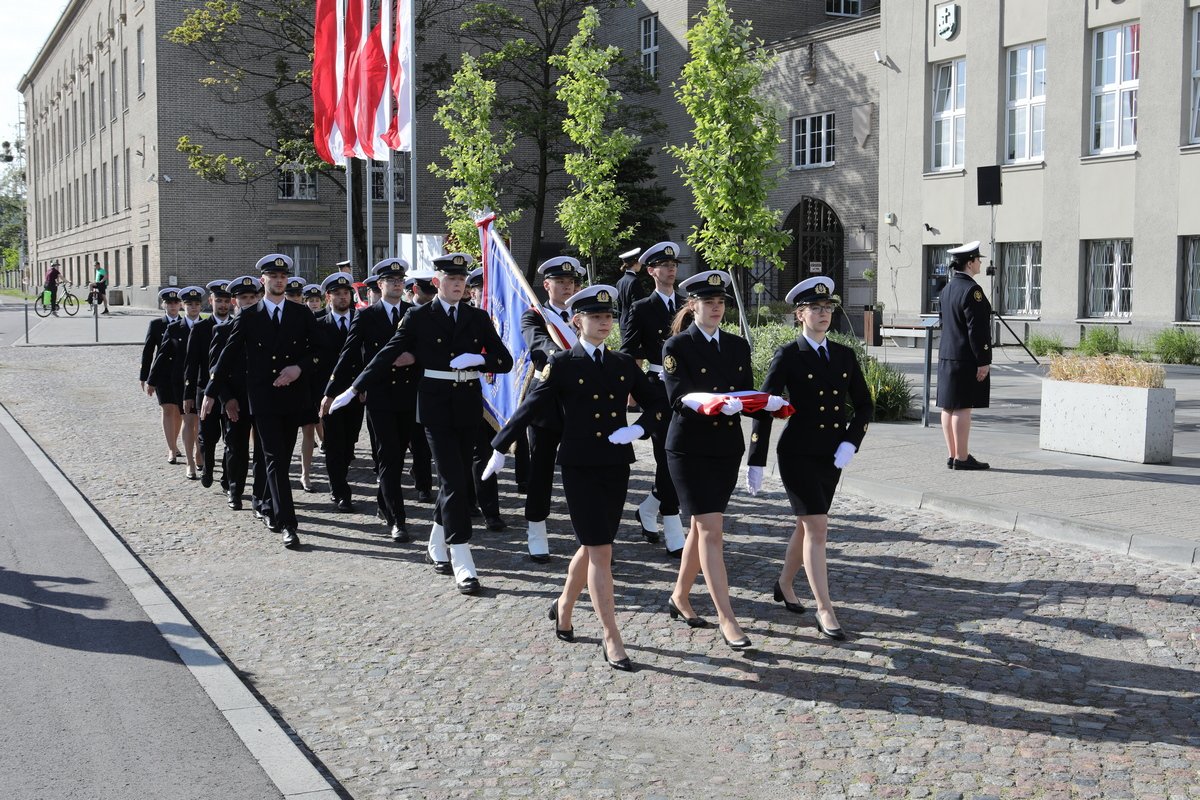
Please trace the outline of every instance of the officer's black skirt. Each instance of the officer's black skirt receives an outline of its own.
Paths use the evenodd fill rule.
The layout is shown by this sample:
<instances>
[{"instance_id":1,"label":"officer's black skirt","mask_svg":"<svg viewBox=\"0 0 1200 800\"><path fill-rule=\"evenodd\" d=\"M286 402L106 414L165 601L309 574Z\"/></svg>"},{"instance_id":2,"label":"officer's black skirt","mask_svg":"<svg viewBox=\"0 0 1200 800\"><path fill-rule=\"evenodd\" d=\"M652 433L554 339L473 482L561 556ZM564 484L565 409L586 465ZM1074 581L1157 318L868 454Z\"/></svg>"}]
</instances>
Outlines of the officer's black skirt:
<instances>
[{"instance_id":1,"label":"officer's black skirt","mask_svg":"<svg viewBox=\"0 0 1200 800\"><path fill-rule=\"evenodd\" d=\"M166 385L155 387L155 396L160 406L171 405L176 406L182 413L182 391L176 389L172 382L168 381Z\"/></svg>"},{"instance_id":2,"label":"officer's black skirt","mask_svg":"<svg viewBox=\"0 0 1200 800\"><path fill-rule=\"evenodd\" d=\"M982 381L976 381L977 365L972 361L941 359L938 363L938 377L936 405L941 408L951 410L973 408L988 408L990 399L990 374Z\"/></svg>"},{"instance_id":3,"label":"officer's black skirt","mask_svg":"<svg viewBox=\"0 0 1200 800\"><path fill-rule=\"evenodd\" d=\"M833 465L833 456L808 456L778 454L778 470L794 513L798 516L828 514L842 472Z\"/></svg>"},{"instance_id":4,"label":"officer's black skirt","mask_svg":"<svg viewBox=\"0 0 1200 800\"><path fill-rule=\"evenodd\" d=\"M560 466L562 483L570 518L577 538L581 545L588 546L612 545L622 518L627 493L630 470L629 464L599 466Z\"/></svg>"},{"instance_id":5,"label":"officer's black skirt","mask_svg":"<svg viewBox=\"0 0 1200 800\"><path fill-rule=\"evenodd\" d=\"M668 470L679 498L681 508L690 515L713 513L724 513L737 483L741 455L710 457L667 451Z\"/></svg>"}]
</instances>

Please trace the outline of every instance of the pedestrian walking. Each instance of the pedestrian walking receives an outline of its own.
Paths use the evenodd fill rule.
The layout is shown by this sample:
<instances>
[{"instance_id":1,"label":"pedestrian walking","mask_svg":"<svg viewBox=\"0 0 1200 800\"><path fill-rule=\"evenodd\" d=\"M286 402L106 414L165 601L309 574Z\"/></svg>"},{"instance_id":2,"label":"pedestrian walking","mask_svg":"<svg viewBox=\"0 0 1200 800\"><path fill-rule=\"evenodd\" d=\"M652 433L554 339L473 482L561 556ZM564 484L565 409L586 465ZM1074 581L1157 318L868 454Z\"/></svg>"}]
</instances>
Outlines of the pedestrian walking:
<instances>
[{"instance_id":1,"label":"pedestrian walking","mask_svg":"<svg viewBox=\"0 0 1200 800\"><path fill-rule=\"evenodd\" d=\"M139 389L151 396L156 395L153 390L147 392L147 385L155 357L163 341L167 327L179 319L182 304L178 287L165 287L159 291L158 296L165 314L150 321L144 341L139 374ZM160 408L162 427L168 450L168 463L176 464L180 455L178 445L181 423L182 408L179 402L171 399L169 395L158 394L157 398Z\"/></svg>"}]
</instances>

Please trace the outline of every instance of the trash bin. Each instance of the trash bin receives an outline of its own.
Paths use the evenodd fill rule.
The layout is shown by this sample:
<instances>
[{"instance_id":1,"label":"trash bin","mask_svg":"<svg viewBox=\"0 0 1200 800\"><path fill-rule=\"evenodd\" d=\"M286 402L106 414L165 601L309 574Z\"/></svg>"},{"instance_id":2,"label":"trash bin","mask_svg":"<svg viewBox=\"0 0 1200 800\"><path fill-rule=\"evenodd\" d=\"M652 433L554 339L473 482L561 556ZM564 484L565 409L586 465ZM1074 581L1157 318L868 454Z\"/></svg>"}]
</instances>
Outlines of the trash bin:
<instances>
[{"instance_id":1,"label":"trash bin","mask_svg":"<svg viewBox=\"0 0 1200 800\"><path fill-rule=\"evenodd\" d=\"M878 311L872 306L864 306L863 336L865 343L869 346L882 346L882 337L881 333L882 323L882 313Z\"/></svg>"}]
</instances>

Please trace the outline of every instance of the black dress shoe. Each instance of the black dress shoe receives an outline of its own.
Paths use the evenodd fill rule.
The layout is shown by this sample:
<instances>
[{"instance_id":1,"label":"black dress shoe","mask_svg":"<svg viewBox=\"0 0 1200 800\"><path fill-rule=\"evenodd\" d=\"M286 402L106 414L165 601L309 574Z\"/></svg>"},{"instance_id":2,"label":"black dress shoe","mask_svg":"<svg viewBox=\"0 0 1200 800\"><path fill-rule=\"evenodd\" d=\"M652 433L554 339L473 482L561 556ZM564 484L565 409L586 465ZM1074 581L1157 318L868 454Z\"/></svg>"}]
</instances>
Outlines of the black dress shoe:
<instances>
[{"instance_id":1,"label":"black dress shoe","mask_svg":"<svg viewBox=\"0 0 1200 800\"><path fill-rule=\"evenodd\" d=\"M838 628L829 629L824 627L819 619L819 615L815 615L815 621L816 627L820 635L833 640L844 640L846 637L842 629Z\"/></svg>"},{"instance_id":2,"label":"black dress shoe","mask_svg":"<svg viewBox=\"0 0 1200 800\"><path fill-rule=\"evenodd\" d=\"M339 498L335 503L336 511L344 513L354 513L354 508L351 502L348 498Z\"/></svg>"},{"instance_id":3,"label":"black dress shoe","mask_svg":"<svg viewBox=\"0 0 1200 800\"><path fill-rule=\"evenodd\" d=\"M480 593L482 588L478 579L474 577L469 577L457 583L457 587L460 593L464 595L474 595Z\"/></svg>"},{"instance_id":4,"label":"black dress shoe","mask_svg":"<svg viewBox=\"0 0 1200 800\"><path fill-rule=\"evenodd\" d=\"M395 543L407 543L411 541L405 523L396 523L391 526L390 532L391 540Z\"/></svg>"},{"instance_id":5,"label":"black dress shoe","mask_svg":"<svg viewBox=\"0 0 1200 800\"><path fill-rule=\"evenodd\" d=\"M975 459L973 455L968 455L967 459L963 460L953 459L953 469L958 470L986 470L990 468L990 464L985 462L981 462Z\"/></svg>"},{"instance_id":6,"label":"black dress shoe","mask_svg":"<svg viewBox=\"0 0 1200 800\"><path fill-rule=\"evenodd\" d=\"M229 484L227 478L224 477L220 480L219 484L223 492L229 492Z\"/></svg>"},{"instance_id":7,"label":"black dress shoe","mask_svg":"<svg viewBox=\"0 0 1200 800\"><path fill-rule=\"evenodd\" d=\"M953 468L953 464L954 460L953 457L948 457L946 462L946 466L947 468L952 470Z\"/></svg>"},{"instance_id":8,"label":"black dress shoe","mask_svg":"<svg viewBox=\"0 0 1200 800\"><path fill-rule=\"evenodd\" d=\"M426 562L432 565L436 573L444 575L452 575L454 572L450 561L435 561L426 550L425 557Z\"/></svg>"},{"instance_id":9,"label":"black dress shoe","mask_svg":"<svg viewBox=\"0 0 1200 800\"><path fill-rule=\"evenodd\" d=\"M499 515L490 515L485 518L485 521L487 529L492 532L497 532L505 530L509 527Z\"/></svg>"},{"instance_id":10,"label":"black dress shoe","mask_svg":"<svg viewBox=\"0 0 1200 800\"><path fill-rule=\"evenodd\" d=\"M777 602L782 602L787 610L797 613L804 613L805 609L799 602L793 603L785 598L778 580L773 587L773 599Z\"/></svg>"},{"instance_id":11,"label":"black dress shoe","mask_svg":"<svg viewBox=\"0 0 1200 800\"><path fill-rule=\"evenodd\" d=\"M667 556L676 560L681 559L684 548L682 548L673 551L669 549L665 550Z\"/></svg>"},{"instance_id":12,"label":"black dress shoe","mask_svg":"<svg viewBox=\"0 0 1200 800\"><path fill-rule=\"evenodd\" d=\"M659 543L660 539L659 533L648 530L645 526L640 515L640 508L635 508L635 517L637 520L641 529L641 532L646 541L651 544L655 544Z\"/></svg>"},{"instance_id":13,"label":"black dress shoe","mask_svg":"<svg viewBox=\"0 0 1200 800\"><path fill-rule=\"evenodd\" d=\"M539 554L529 553L528 556L531 561L536 563L543 564L548 563L552 560L550 554Z\"/></svg>"},{"instance_id":14,"label":"black dress shoe","mask_svg":"<svg viewBox=\"0 0 1200 800\"><path fill-rule=\"evenodd\" d=\"M558 600L556 599L552 604L549 611L549 619L555 622L555 634L558 639L570 643L574 643L574 638L573 628L562 629L557 626L558 614Z\"/></svg>"},{"instance_id":15,"label":"black dress shoe","mask_svg":"<svg viewBox=\"0 0 1200 800\"><path fill-rule=\"evenodd\" d=\"M262 520L265 516L260 507L255 504L253 507L253 512L255 519Z\"/></svg>"},{"instance_id":16,"label":"black dress shoe","mask_svg":"<svg viewBox=\"0 0 1200 800\"><path fill-rule=\"evenodd\" d=\"M289 527L284 531L283 542L283 547L290 549L298 549L300 545L300 541L297 534L297 529L294 527Z\"/></svg>"},{"instance_id":17,"label":"black dress shoe","mask_svg":"<svg viewBox=\"0 0 1200 800\"><path fill-rule=\"evenodd\" d=\"M228 505L230 509L237 511L242 510L243 506L242 496L230 493L228 496Z\"/></svg>"},{"instance_id":18,"label":"black dress shoe","mask_svg":"<svg viewBox=\"0 0 1200 800\"><path fill-rule=\"evenodd\" d=\"M273 533L278 533L284 531L284 527L269 517L264 517L264 522L268 530Z\"/></svg>"},{"instance_id":19,"label":"black dress shoe","mask_svg":"<svg viewBox=\"0 0 1200 800\"><path fill-rule=\"evenodd\" d=\"M177 453L173 453L168 459L168 463L172 465L179 464L178 459L181 455Z\"/></svg>"},{"instance_id":20,"label":"black dress shoe","mask_svg":"<svg viewBox=\"0 0 1200 800\"><path fill-rule=\"evenodd\" d=\"M377 508L375 515L377 519L386 523L391 524L386 514L383 509Z\"/></svg>"},{"instance_id":21,"label":"black dress shoe","mask_svg":"<svg viewBox=\"0 0 1200 800\"><path fill-rule=\"evenodd\" d=\"M206 465L201 474L201 485L205 488L210 488L213 483L213 473Z\"/></svg>"},{"instance_id":22,"label":"black dress shoe","mask_svg":"<svg viewBox=\"0 0 1200 800\"><path fill-rule=\"evenodd\" d=\"M633 668L631 660L627 657L617 660L610 660L603 644L601 644L602 653L604 660L612 669L620 671L632 672Z\"/></svg>"},{"instance_id":23,"label":"black dress shoe","mask_svg":"<svg viewBox=\"0 0 1200 800\"><path fill-rule=\"evenodd\" d=\"M673 597L668 599L669 614L671 619L682 618L687 625L692 628L705 628L709 626L708 621L703 618L697 617L689 617L684 614L673 601Z\"/></svg>"},{"instance_id":24,"label":"black dress shoe","mask_svg":"<svg viewBox=\"0 0 1200 800\"><path fill-rule=\"evenodd\" d=\"M428 503L432 502L432 495L430 490L426 489L419 489L417 492L417 502Z\"/></svg>"},{"instance_id":25,"label":"black dress shoe","mask_svg":"<svg viewBox=\"0 0 1200 800\"><path fill-rule=\"evenodd\" d=\"M483 513L481 509L477 505L469 508L469 513L471 517L476 519L482 517Z\"/></svg>"},{"instance_id":26,"label":"black dress shoe","mask_svg":"<svg viewBox=\"0 0 1200 800\"><path fill-rule=\"evenodd\" d=\"M722 637L726 645L736 651L744 651L752 648L753 646L751 641L748 637L744 636L740 639L736 640L729 640L722 631Z\"/></svg>"}]
</instances>

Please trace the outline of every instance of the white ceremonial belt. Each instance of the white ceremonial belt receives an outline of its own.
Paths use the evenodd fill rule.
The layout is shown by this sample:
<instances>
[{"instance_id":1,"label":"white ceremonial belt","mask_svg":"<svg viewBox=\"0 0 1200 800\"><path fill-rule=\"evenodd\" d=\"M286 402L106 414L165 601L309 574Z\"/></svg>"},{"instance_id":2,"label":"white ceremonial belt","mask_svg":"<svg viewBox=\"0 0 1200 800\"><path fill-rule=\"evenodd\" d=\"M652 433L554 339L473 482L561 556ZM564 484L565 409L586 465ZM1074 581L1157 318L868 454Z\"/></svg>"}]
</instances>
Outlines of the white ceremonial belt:
<instances>
[{"instance_id":1,"label":"white ceremonial belt","mask_svg":"<svg viewBox=\"0 0 1200 800\"><path fill-rule=\"evenodd\" d=\"M648 367L649 372L653 373L657 373L661 374L663 371L662 365L650 363Z\"/></svg>"},{"instance_id":2,"label":"white ceremonial belt","mask_svg":"<svg viewBox=\"0 0 1200 800\"><path fill-rule=\"evenodd\" d=\"M425 369L424 376L428 378L458 382L464 382L480 379L480 373L476 370L453 370L445 371L441 370Z\"/></svg>"}]
</instances>

